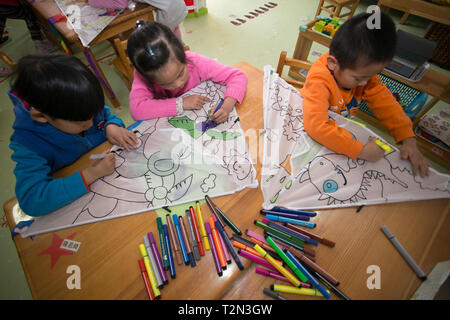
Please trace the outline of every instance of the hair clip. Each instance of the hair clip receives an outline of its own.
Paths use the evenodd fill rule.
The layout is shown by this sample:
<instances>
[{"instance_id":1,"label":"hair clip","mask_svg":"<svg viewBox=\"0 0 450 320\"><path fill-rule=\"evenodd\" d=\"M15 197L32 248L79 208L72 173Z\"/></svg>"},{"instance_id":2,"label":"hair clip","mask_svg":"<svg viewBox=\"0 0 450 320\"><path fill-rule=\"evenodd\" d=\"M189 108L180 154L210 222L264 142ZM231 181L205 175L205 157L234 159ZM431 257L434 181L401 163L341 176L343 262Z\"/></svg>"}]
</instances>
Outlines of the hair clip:
<instances>
[{"instance_id":1,"label":"hair clip","mask_svg":"<svg viewBox=\"0 0 450 320\"><path fill-rule=\"evenodd\" d=\"M137 21L136 24L136 28L138 28L144 25L145 23L145 21L141 19Z\"/></svg>"},{"instance_id":2,"label":"hair clip","mask_svg":"<svg viewBox=\"0 0 450 320\"><path fill-rule=\"evenodd\" d=\"M155 54L151 48L150 49L149 47L148 52L150 56L155 56Z\"/></svg>"}]
</instances>

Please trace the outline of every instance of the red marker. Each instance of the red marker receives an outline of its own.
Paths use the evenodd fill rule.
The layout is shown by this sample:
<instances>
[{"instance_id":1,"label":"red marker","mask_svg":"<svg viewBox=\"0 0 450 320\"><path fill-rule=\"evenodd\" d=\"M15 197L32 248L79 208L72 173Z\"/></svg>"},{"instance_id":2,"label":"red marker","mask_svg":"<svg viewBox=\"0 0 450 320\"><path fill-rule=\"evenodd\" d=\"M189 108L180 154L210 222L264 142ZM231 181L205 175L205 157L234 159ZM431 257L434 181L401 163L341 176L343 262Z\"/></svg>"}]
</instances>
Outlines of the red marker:
<instances>
[{"instance_id":1,"label":"red marker","mask_svg":"<svg viewBox=\"0 0 450 320\"><path fill-rule=\"evenodd\" d=\"M148 277L143 259L139 259L138 261L140 268L142 277L144 281L145 287L150 300L154 300L154 296L152 292L151 287L149 283Z\"/></svg>"},{"instance_id":2,"label":"red marker","mask_svg":"<svg viewBox=\"0 0 450 320\"><path fill-rule=\"evenodd\" d=\"M200 256L204 256L205 255L205 251L203 246L201 237L198 226L197 221L194 210L192 206L190 206L189 209L189 211L193 227L196 240L196 242L197 242L200 255Z\"/></svg>"}]
</instances>

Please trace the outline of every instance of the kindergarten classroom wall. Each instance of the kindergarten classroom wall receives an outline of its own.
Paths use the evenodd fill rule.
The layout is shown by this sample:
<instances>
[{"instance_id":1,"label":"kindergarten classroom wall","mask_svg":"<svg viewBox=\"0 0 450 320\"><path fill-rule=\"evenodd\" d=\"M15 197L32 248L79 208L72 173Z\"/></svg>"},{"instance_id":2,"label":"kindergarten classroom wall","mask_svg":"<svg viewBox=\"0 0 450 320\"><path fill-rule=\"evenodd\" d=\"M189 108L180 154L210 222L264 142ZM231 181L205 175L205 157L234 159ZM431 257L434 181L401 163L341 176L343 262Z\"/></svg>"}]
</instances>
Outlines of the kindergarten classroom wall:
<instances>
[{"instance_id":1,"label":"kindergarten classroom wall","mask_svg":"<svg viewBox=\"0 0 450 320\"><path fill-rule=\"evenodd\" d=\"M261 69L267 64L276 65L281 51L285 50L292 56L298 34L298 27L313 19L319 2L318 0L274 0L277 6L251 19L245 16L269 2L261 0L238 1L206 0L208 14L199 17L186 19L181 26L183 40L192 50L215 59L225 64L232 65L244 60ZM32 299L13 241L2 212L0 219L0 299ZM14 164L10 157L11 151L8 146L14 118L12 105L6 93L10 84L10 78L0 78L0 152L0 200L1 204L14 196L15 177L13 173ZM105 42L93 47L96 57L102 57L102 68L115 91L122 105L121 111L113 108L114 113L123 119L126 125L134 123L129 114L128 101L128 90L112 63L114 52L109 43ZM20 20L7 20L7 29L10 41L0 48L13 59L17 61L20 57L36 52L24 21ZM425 33L430 21L410 15L405 25L399 27L422 37ZM320 55L326 52L327 48L313 43L309 58L312 62ZM356 12L364 12L368 5L376 4L376 0L362 0ZM390 14L397 23L403 13L391 9ZM439 103L432 109L448 108L448 104ZM78 50L75 55L84 60L82 53ZM113 106L106 99L108 105Z\"/></svg>"}]
</instances>

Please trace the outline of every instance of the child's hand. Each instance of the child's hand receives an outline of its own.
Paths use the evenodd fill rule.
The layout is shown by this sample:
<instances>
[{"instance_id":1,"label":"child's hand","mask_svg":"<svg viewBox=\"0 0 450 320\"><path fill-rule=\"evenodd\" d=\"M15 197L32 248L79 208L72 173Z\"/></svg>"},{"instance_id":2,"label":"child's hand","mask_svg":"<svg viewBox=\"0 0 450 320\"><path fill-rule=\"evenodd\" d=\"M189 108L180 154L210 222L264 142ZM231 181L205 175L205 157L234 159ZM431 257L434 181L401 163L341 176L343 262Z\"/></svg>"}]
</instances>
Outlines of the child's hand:
<instances>
[{"instance_id":1,"label":"child's hand","mask_svg":"<svg viewBox=\"0 0 450 320\"><path fill-rule=\"evenodd\" d=\"M130 151L130 147L135 148L138 144L138 140L135 134L131 131L125 128L121 127L117 125L112 124L107 126L105 130L105 134L109 142L115 145L120 146L124 148L128 151Z\"/></svg>"},{"instance_id":2,"label":"child's hand","mask_svg":"<svg viewBox=\"0 0 450 320\"><path fill-rule=\"evenodd\" d=\"M199 95L195 94L183 98L183 109L186 110L198 110L202 108L205 103L210 101L210 99L206 97Z\"/></svg>"},{"instance_id":3,"label":"child's hand","mask_svg":"<svg viewBox=\"0 0 450 320\"><path fill-rule=\"evenodd\" d=\"M407 138L401 141L400 153L401 151L401 159L409 159L412 165L414 175L417 175L418 171L420 171L420 176L423 178L429 175L429 168L432 165L428 162L417 148L416 141L414 137L410 137L412 138Z\"/></svg>"},{"instance_id":4,"label":"child's hand","mask_svg":"<svg viewBox=\"0 0 450 320\"><path fill-rule=\"evenodd\" d=\"M211 120L217 123L221 123L226 121L228 118L229 114L232 110L236 103L235 99L230 97L226 97L228 98L225 98L222 106L214 113L216 106L212 107L210 110L209 115Z\"/></svg>"},{"instance_id":5,"label":"child's hand","mask_svg":"<svg viewBox=\"0 0 450 320\"><path fill-rule=\"evenodd\" d=\"M383 157L385 153L383 149L379 147L376 143L376 138L372 137L369 142L365 145L358 156L359 159L366 160L370 162L375 162L379 160Z\"/></svg>"},{"instance_id":6,"label":"child's hand","mask_svg":"<svg viewBox=\"0 0 450 320\"><path fill-rule=\"evenodd\" d=\"M97 160L93 160L90 165L90 166L82 170L82 174L86 183L89 185L94 182L98 179L105 176L109 175L113 173L115 169L115 153L108 153L105 158Z\"/></svg>"}]
</instances>

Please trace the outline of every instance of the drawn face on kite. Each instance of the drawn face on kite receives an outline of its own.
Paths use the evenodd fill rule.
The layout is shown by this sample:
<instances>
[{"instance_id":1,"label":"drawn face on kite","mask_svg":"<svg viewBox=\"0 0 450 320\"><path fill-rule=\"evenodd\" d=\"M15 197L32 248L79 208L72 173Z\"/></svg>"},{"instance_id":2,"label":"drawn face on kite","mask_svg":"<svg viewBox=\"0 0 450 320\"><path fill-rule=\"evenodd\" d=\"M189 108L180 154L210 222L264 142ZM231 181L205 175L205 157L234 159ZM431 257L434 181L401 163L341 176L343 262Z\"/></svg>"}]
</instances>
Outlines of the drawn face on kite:
<instances>
[{"instance_id":1,"label":"drawn face on kite","mask_svg":"<svg viewBox=\"0 0 450 320\"><path fill-rule=\"evenodd\" d=\"M246 178L250 172L251 168L251 164L242 157L239 157L232 165L232 169L236 174L238 178L238 179L242 180Z\"/></svg>"},{"instance_id":2,"label":"drawn face on kite","mask_svg":"<svg viewBox=\"0 0 450 320\"><path fill-rule=\"evenodd\" d=\"M310 165L310 172L311 182L318 188L321 193L325 193L329 194L337 192L341 188L347 186L347 181L346 177L340 168L335 166L331 161L323 157L318 157L312 161ZM312 168L314 173L316 171L327 172L324 178L319 178L314 175L311 176L311 170Z\"/></svg>"},{"instance_id":3,"label":"drawn face on kite","mask_svg":"<svg viewBox=\"0 0 450 320\"><path fill-rule=\"evenodd\" d=\"M235 154L230 156L224 156L223 159L225 164L225 168L227 169L229 174L230 174L234 173L237 177L239 180L243 180L247 178L251 172L252 166L249 160L249 159L246 158L238 154L236 150L234 150Z\"/></svg>"}]
</instances>

